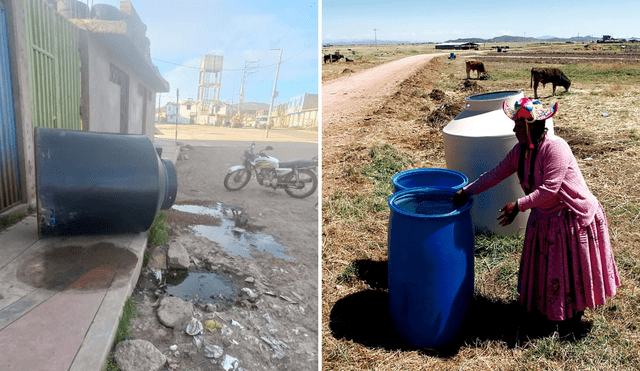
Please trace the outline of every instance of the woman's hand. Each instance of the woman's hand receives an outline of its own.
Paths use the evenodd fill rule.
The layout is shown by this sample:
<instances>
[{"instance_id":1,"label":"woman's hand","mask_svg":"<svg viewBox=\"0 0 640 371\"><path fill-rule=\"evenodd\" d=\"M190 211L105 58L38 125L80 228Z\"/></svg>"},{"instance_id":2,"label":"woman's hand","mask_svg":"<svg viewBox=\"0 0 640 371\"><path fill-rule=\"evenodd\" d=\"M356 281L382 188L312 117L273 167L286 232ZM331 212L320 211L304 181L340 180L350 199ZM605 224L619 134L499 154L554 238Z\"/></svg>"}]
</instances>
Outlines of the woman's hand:
<instances>
[{"instance_id":1,"label":"woman's hand","mask_svg":"<svg viewBox=\"0 0 640 371\"><path fill-rule=\"evenodd\" d=\"M461 189L453 196L453 202L454 206L458 207L464 205L468 201L469 197L464 191L465 190Z\"/></svg>"},{"instance_id":2,"label":"woman's hand","mask_svg":"<svg viewBox=\"0 0 640 371\"><path fill-rule=\"evenodd\" d=\"M511 224L519 212L517 202L511 202L503 206L499 211L502 213L498 216L499 224L502 226L507 226Z\"/></svg>"}]
</instances>

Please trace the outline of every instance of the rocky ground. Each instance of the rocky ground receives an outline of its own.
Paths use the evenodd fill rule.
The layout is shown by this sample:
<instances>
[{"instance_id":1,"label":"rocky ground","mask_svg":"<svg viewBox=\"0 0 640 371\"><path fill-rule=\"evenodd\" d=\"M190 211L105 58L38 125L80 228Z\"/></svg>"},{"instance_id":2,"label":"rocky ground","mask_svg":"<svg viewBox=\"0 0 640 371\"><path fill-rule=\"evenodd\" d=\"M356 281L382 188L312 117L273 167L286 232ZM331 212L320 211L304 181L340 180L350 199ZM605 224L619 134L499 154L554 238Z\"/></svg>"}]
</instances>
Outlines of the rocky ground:
<instances>
[{"instance_id":1,"label":"rocky ground","mask_svg":"<svg viewBox=\"0 0 640 371\"><path fill-rule=\"evenodd\" d=\"M239 145L216 146L212 144L204 147L183 146L181 159L177 164L179 191L176 203L168 212L168 222L172 230L169 244L148 249L149 263L143 270L133 295L138 313L131 322L132 337L136 341L122 342L115 348L114 357L121 370L132 369L126 365L144 359L149 362L141 369L176 370L318 370L318 229L317 192L306 199L293 199L280 189L274 193L253 180L241 191L229 192L223 187L223 179L229 166L236 165L245 148ZM312 157L317 151L317 144L278 143L273 155L283 160Z\"/></svg>"}]
</instances>

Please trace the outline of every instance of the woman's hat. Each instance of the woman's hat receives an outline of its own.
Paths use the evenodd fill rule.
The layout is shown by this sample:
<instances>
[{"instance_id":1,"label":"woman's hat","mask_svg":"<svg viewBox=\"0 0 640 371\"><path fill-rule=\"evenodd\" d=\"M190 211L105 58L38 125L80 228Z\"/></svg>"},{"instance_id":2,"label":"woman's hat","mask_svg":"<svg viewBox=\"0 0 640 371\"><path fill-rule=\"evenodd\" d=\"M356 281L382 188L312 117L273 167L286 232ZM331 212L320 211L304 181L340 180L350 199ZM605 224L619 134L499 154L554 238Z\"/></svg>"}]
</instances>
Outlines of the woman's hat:
<instances>
[{"instance_id":1,"label":"woman's hat","mask_svg":"<svg viewBox=\"0 0 640 371\"><path fill-rule=\"evenodd\" d=\"M512 109L507 103L503 101L503 111L510 119L515 121L520 118L524 119L527 123L531 123L535 121L544 120L553 116L556 112L558 108L558 103L547 109L543 108L541 102L538 100L534 100L525 97L516 101Z\"/></svg>"}]
</instances>

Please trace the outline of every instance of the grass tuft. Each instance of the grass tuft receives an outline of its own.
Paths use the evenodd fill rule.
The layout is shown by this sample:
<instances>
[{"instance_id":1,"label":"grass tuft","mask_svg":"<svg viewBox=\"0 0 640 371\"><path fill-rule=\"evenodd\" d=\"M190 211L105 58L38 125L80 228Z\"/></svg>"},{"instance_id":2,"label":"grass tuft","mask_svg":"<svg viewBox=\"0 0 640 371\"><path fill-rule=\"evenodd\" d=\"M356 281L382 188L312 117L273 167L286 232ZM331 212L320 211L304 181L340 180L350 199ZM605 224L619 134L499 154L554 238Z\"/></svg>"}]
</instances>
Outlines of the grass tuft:
<instances>
[{"instance_id":1,"label":"grass tuft","mask_svg":"<svg viewBox=\"0 0 640 371\"><path fill-rule=\"evenodd\" d=\"M135 316L139 315L136 309L136 304L133 298L129 297L125 302L122 315L120 318L114 340L114 345L122 341L126 338L131 337L131 332L130 325L131 319Z\"/></svg>"},{"instance_id":2,"label":"grass tuft","mask_svg":"<svg viewBox=\"0 0 640 371\"><path fill-rule=\"evenodd\" d=\"M162 245L168 242L168 238L170 230L170 228L167 223L167 215L165 211L160 211L156 216L152 225L149 229L147 233L149 237L149 246L157 246Z\"/></svg>"}]
</instances>

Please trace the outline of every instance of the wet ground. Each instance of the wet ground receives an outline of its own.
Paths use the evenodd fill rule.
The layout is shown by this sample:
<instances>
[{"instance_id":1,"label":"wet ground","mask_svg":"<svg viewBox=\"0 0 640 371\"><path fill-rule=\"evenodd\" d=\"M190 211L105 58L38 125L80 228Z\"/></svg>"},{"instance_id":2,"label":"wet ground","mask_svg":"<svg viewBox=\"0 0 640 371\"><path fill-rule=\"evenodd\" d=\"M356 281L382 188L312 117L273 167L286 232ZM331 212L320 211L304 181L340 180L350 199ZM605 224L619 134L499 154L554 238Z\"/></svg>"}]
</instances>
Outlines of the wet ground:
<instances>
[{"instance_id":1,"label":"wet ground","mask_svg":"<svg viewBox=\"0 0 640 371\"><path fill-rule=\"evenodd\" d=\"M132 337L150 341L169 358L168 369L221 370L224 357L229 356L238 360L244 370L318 370L318 264L318 212L315 208L317 193L305 199L293 199L281 190L274 192L257 184L254 178L244 189L232 193L224 188L223 180L227 170L244 151L243 147L209 147L192 147L188 152L189 161L179 161L176 165L179 186L175 205L167 213L167 221L171 228L170 240L182 244L190 255L191 267L185 271L161 269L159 281L157 269L144 268L133 296L140 314L131 321ZM214 320L223 327L205 332L197 340L186 334L184 325L173 329L162 326L157 317L158 302L166 295L176 296L194 304L194 318L202 322ZM276 144L273 155L283 161L311 157L317 153L317 145L292 144L289 151L277 152L284 144ZM225 356L218 359L205 357L204 347L198 348L196 343L220 346ZM163 255L169 246L149 248L149 255Z\"/></svg>"},{"instance_id":2,"label":"wet ground","mask_svg":"<svg viewBox=\"0 0 640 371\"><path fill-rule=\"evenodd\" d=\"M101 242L88 247L82 246L63 246L51 245L35 253L30 257L18 268L17 275L18 279L34 287L55 291L62 291L67 289L82 290L108 289L115 282L120 282L114 278L125 276L135 268L138 259L133 252L109 242Z\"/></svg>"},{"instance_id":3,"label":"wet ground","mask_svg":"<svg viewBox=\"0 0 640 371\"><path fill-rule=\"evenodd\" d=\"M219 306L227 307L233 303L237 298L240 292L239 288L240 284L229 274L203 271L198 272L192 271L179 271L168 274L166 278L166 283L165 292L171 296L178 297L186 301L198 303L202 302L207 303L215 304Z\"/></svg>"},{"instance_id":4,"label":"wet ground","mask_svg":"<svg viewBox=\"0 0 640 371\"><path fill-rule=\"evenodd\" d=\"M267 252L280 259L294 259L286 253L287 248L275 240L273 236L263 233L252 232L250 224L245 215L243 210L226 206L220 203L217 203L212 207L193 205L174 205L172 209L188 213L200 215L211 216L220 220L219 225L210 225L194 224L189 226L196 236L204 237L222 247L224 251L233 256L238 256L246 258L252 258L252 252L256 250ZM246 226L249 225L249 229L241 228Z\"/></svg>"}]
</instances>

